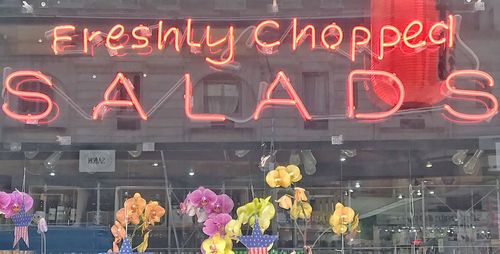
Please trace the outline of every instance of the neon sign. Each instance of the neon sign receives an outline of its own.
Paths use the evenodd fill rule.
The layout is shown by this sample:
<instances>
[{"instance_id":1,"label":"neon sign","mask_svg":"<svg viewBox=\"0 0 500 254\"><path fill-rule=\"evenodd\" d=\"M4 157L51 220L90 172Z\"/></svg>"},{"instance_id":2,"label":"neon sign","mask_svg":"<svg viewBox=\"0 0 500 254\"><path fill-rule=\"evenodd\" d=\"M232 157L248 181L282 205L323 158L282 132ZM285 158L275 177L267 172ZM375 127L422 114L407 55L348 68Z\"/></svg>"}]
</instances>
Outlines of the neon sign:
<instances>
[{"instance_id":1,"label":"neon sign","mask_svg":"<svg viewBox=\"0 0 500 254\"><path fill-rule=\"evenodd\" d=\"M455 46L456 21L455 16L449 15L446 20L429 25L417 20L408 23L403 30L389 24L382 26L379 31L372 31L366 26L354 26L350 31L350 37L345 33L346 29L335 23L330 23L319 29L314 24L302 24L295 18L291 20L288 30L283 33L280 40L266 41L261 35L266 31L280 32L283 25L274 20L265 20L260 22L253 28L251 37L258 51L276 55L276 48L284 47L283 39L291 32L291 51L296 51L305 44L309 44L311 49L321 48L329 52L341 51L342 46L350 48L347 54L349 61L356 62L361 49L373 52L375 56L370 61L384 61L394 48L420 50L439 48L451 48ZM64 55L69 49L75 50L74 42L81 39L81 54L93 56L95 47L105 47L112 56L123 56L131 53L130 49L138 55L146 55L172 47L175 52L180 53L186 46L192 54L196 54L206 47L212 55L205 57L205 61L212 66L222 66L233 63L236 56L235 28L229 25L224 36L215 36L213 26L207 25L202 29L194 28L194 21L187 18L184 31L180 27L169 26L162 20L151 26L139 25L130 29L121 24L116 24L107 31L93 30L89 28L70 25L56 26L52 31L52 50L55 55ZM360 69L352 71L347 77L346 91L346 119L372 121L385 119L398 113L403 106L407 93L404 82L394 73L382 70ZM494 79L488 74L478 70L459 70L451 73L441 84L443 95L454 100L465 101L481 101L485 112L474 114L461 112L449 104L441 104L444 117L456 122L475 123L489 120L498 113L498 99L485 89L494 87ZM2 110L8 117L21 122L34 122L41 123L53 121L59 113L59 106L45 93L23 90L22 84L29 81L36 81L53 89L55 85L49 76L37 71L15 71L7 76L3 84L9 97L17 97L23 100L41 102L47 105L45 109L37 114L19 114L9 107L9 101L5 99ZM325 117L311 115L284 71L279 71L257 103L254 113L247 119L259 120L266 108L277 106L295 108L304 121L321 119ZM104 91L102 101L96 104L91 114L92 121L102 119L107 111L115 107L128 107L135 110L142 120L148 120L150 115L143 108L134 92L133 85L122 73L118 73ZM389 109L376 112L359 112L355 101L355 88L361 81L365 85L382 80L389 81L395 97ZM184 89L184 108L186 117L194 121L206 121L219 122L233 119L226 115L194 113L192 108L194 100L190 73L183 76ZM469 90L455 87L458 79L483 84L483 90ZM122 85L129 99L118 99L111 95ZM273 98L273 93L279 85L287 92L288 98ZM376 48L369 48L375 37ZM156 48L151 44L157 42Z\"/></svg>"}]
</instances>

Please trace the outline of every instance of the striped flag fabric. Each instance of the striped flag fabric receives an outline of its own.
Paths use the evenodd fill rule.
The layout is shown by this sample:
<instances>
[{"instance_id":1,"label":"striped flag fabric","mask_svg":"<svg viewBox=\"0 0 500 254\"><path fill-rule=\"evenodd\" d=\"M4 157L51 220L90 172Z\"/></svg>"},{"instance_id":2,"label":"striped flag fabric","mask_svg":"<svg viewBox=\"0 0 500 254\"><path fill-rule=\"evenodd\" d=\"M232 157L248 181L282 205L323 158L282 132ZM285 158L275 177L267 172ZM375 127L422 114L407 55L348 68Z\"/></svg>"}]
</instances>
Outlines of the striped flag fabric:
<instances>
[{"instance_id":1,"label":"striped flag fabric","mask_svg":"<svg viewBox=\"0 0 500 254\"><path fill-rule=\"evenodd\" d=\"M268 254L268 250L267 247L258 247L256 248L249 248L247 253L250 254Z\"/></svg>"},{"instance_id":2,"label":"striped flag fabric","mask_svg":"<svg viewBox=\"0 0 500 254\"><path fill-rule=\"evenodd\" d=\"M28 247L29 247L29 243L28 228L27 226L19 227L16 226L14 232L14 236L13 249L18 244L21 239L25 242Z\"/></svg>"}]
</instances>

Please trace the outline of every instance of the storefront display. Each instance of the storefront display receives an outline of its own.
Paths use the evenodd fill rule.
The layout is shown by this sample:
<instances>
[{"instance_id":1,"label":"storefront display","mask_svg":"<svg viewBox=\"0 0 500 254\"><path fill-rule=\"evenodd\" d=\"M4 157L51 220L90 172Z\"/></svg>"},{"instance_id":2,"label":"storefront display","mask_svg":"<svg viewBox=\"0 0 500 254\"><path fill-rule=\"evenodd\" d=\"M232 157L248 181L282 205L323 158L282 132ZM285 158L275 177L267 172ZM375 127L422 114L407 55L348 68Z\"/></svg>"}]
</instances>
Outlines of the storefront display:
<instances>
[{"instance_id":1,"label":"storefront display","mask_svg":"<svg viewBox=\"0 0 500 254\"><path fill-rule=\"evenodd\" d=\"M0 120L0 253L149 253L204 254L321 254L334 252L356 254L461 254L496 253L500 247L500 119L498 115L500 90L496 82L499 76L500 1L472 0L204 0L78 1L0 0L0 58L2 93Z\"/></svg>"}]
</instances>

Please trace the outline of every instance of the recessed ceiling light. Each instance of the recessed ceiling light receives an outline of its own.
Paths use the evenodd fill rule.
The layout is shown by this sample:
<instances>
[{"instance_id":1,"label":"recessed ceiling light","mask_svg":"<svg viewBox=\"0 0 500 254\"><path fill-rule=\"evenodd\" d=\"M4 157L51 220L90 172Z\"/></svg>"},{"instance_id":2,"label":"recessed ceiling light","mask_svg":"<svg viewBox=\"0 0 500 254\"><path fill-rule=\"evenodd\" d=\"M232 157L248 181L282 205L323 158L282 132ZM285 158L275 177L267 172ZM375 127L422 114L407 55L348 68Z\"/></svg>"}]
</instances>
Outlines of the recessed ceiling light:
<instances>
[{"instance_id":1,"label":"recessed ceiling light","mask_svg":"<svg viewBox=\"0 0 500 254\"><path fill-rule=\"evenodd\" d=\"M189 176L194 176L195 174L195 173L194 169L190 169L188 173Z\"/></svg>"},{"instance_id":2,"label":"recessed ceiling light","mask_svg":"<svg viewBox=\"0 0 500 254\"><path fill-rule=\"evenodd\" d=\"M151 165L154 167L158 167L159 165L159 163L157 162L155 162Z\"/></svg>"},{"instance_id":3,"label":"recessed ceiling light","mask_svg":"<svg viewBox=\"0 0 500 254\"><path fill-rule=\"evenodd\" d=\"M49 176L53 177L57 174L53 171L49 173Z\"/></svg>"}]
</instances>

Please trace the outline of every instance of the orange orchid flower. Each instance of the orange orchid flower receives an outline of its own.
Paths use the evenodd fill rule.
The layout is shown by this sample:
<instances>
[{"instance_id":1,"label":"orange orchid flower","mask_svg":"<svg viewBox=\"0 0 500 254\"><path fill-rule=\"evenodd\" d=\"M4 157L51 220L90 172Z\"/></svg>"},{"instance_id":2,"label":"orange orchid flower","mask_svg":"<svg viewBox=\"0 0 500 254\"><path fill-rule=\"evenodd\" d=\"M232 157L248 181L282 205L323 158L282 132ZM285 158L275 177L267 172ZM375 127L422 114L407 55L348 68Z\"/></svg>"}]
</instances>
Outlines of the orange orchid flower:
<instances>
[{"instance_id":1,"label":"orange orchid flower","mask_svg":"<svg viewBox=\"0 0 500 254\"><path fill-rule=\"evenodd\" d=\"M151 224L158 223L165 214L166 213L165 209L161 206L160 206L158 202L155 201L153 202L148 203L145 209L145 217L147 222Z\"/></svg>"},{"instance_id":2,"label":"orange orchid flower","mask_svg":"<svg viewBox=\"0 0 500 254\"><path fill-rule=\"evenodd\" d=\"M120 224L124 226L130 223L131 223L134 225L138 225L140 222L140 218L138 214L128 212L126 217L126 212L125 208L121 208L121 209L117 211L116 215L116 219Z\"/></svg>"},{"instance_id":3,"label":"orange orchid flower","mask_svg":"<svg viewBox=\"0 0 500 254\"><path fill-rule=\"evenodd\" d=\"M146 206L146 201L144 198L143 199L139 193L135 193L133 197L126 200L125 203L125 207L130 213L134 213L140 216L141 215L142 215Z\"/></svg>"},{"instance_id":4,"label":"orange orchid flower","mask_svg":"<svg viewBox=\"0 0 500 254\"><path fill-rule=\"evenodd\" d=\"M117 221L116 220L114 224L111 228L112 235L116 238L114 239L123 239L126 237L127 233L124 227Z\"/></svg>"}]
</instances>

